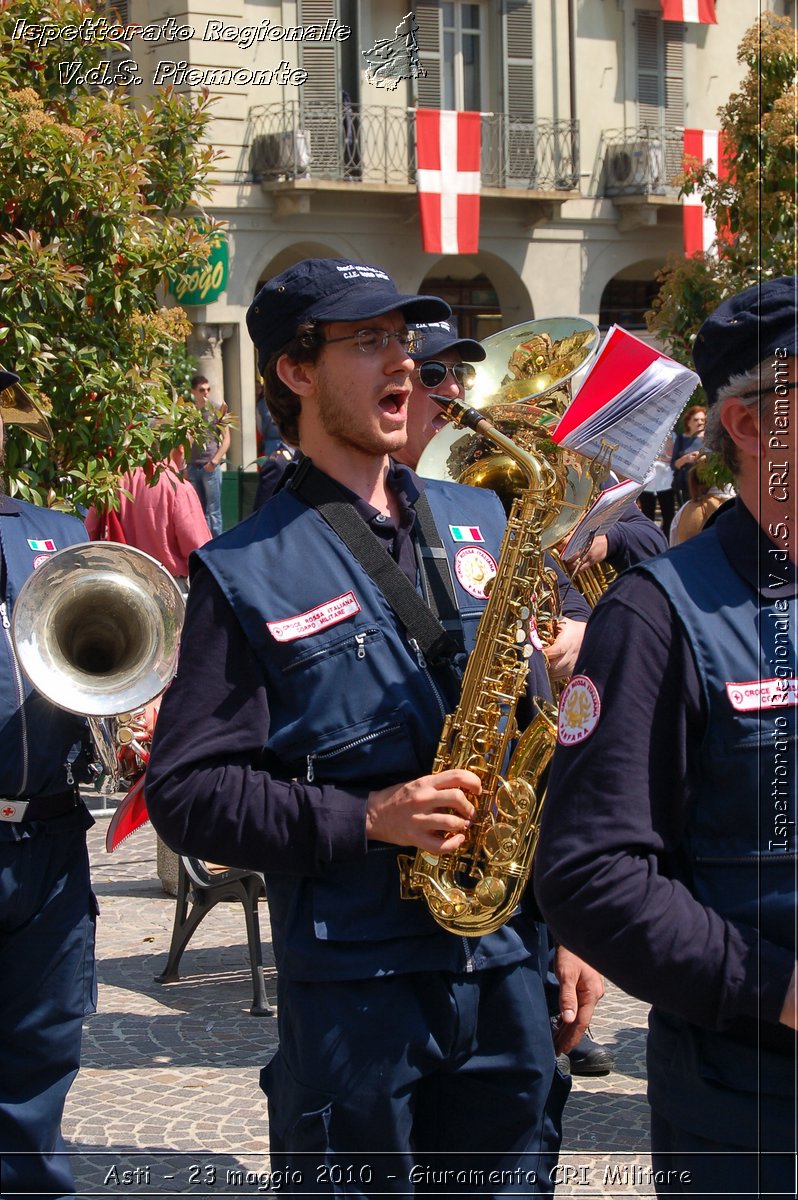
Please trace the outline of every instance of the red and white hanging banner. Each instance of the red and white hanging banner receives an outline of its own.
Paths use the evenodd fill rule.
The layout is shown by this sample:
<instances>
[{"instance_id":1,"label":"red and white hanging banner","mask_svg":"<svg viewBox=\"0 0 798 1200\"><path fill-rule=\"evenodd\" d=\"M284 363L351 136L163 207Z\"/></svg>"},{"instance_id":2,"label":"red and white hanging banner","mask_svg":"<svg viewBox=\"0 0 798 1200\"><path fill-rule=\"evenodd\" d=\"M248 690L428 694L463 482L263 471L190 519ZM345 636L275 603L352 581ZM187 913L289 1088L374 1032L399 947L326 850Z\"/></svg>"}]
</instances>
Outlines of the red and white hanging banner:
<instances>
[{"instance_id":1,"label":"red and white hanging banner","mask_svg":"<svg viewBox=\"0 0 798 1200\"><path fill-rule=\"evenodd\" d=\"M709 253L719 238L714 218L705 210L700 192L695 191L682 197L683 213L683 233L684 253L687 258L698 253ZM709 161L712 169L719 179L725 179L729 174L726 142L722 133L712 130L684 129L684 158L702 163Z\"/></svg>"},{"instance_id":2,"label":"red and white hanging banner","mask_svg":"<svg viewBox=\"0 0 798 1200\"><path fill-rule=\"evenodd\" d=\"M715 0L661 0L663 20L689 23L716 24Z\"/></svg>"},{"instance_id":3,"label":"red and white hanging banner","mask_svg":"<svg viewBox=\"0 0 798 1200\"><path fill-rule=\"evenodd\" d=\"M416 115L417 157L417 181L423 250L428 253L447 254L477 253L479 245L481 118L480 112L461 112L445 110L417 109Z\"/></svg>"}]
</instances>

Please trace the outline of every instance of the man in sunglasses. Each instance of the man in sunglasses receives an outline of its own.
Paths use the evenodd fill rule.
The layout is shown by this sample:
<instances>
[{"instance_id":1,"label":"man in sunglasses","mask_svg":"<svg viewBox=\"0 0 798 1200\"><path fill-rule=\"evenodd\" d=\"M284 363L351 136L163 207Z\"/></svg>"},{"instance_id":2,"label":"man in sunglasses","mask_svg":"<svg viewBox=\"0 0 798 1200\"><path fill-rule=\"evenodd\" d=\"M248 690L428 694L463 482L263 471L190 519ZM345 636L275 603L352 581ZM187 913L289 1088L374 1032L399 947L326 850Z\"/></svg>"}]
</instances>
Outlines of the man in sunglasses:
<instances>
[{"instance_id":1,"label":"man in sunglasses","mask_svg":"<svg viewBox=\"0 0 798 1200\"><path fill-rule=\"evenodd\" d=\"M194 555L179 669L162 705L148 776L148 808L153 822L174 850L265 872L278 980L279 1050L260 1076L268 1098L271 1157L285 1193L366 1195L427 1193L550 1194L568 1082L557 1073L541 974L545 930L531 913L519 912L493 934L469 939L442 930L422 902L402 899L397 851L455 852L464 841L480 786L478 775L459 768L430 774L445 714L457 704L460 682L450 651L470 650L486 599L487 564L495 560L506 520L497 497L477 489L421 480L390 457L404 446L417 336L405 322L447 318L448 306L436 297L401 295L384 270L344 260L304 260L265 283L247 314L268 401L284 439L302 453L289 479L258 512ZM560 957L566 1024L577 1041L601 992L600 979L567 954ZM453 594L444 601L434 573L441 552L452 568ZM440 620L429 622L435 593Z\"/></svg>"},{"instance_id":2,"label":"man in sunglasses","mask_svg":"<svg viewBox=\"0 0 798 1200\"><path fill-rule=\"evenodd\" d=\"M407 428L407 443L393 457L415 470L422 453L433 436L448 423L438 403L429 398L432 392L448 398L464 398L476 380L476 370L473 364L484 360L487 352L478 341L468 338L459 338L455 317L440 321L410 326L422 339L421 347L410 354L416 364L412 376L413 388L408 405Z\"/></svg>"}]
</instances>

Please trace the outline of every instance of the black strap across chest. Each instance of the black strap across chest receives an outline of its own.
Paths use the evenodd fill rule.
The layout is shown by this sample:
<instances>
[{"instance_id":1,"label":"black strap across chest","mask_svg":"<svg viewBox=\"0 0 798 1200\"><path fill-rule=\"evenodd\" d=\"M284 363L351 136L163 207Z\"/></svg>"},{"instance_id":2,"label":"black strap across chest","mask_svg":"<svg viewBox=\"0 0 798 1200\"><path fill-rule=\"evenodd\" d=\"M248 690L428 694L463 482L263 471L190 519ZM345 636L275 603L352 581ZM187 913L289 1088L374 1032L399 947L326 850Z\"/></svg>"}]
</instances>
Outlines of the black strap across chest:
<instances>
[{"instance_id":1,"label":"black strap across chest","mask_svg":"<svg viewBox=\"0 0 798 1200\"><path fill-rule=\"evenodd\" d=\"M381 592L426 660L433 665L450 660L461 652L462 644L462 626L449 573L448 562L427 500L422 492L416 505L418 529L417 556L426 594L440 615L439 619L352 505L342 496L332 481L314 467L310 459L303 457L287 485L307 506L316 509L342 540Z\"/></svg>"}]
</instances>

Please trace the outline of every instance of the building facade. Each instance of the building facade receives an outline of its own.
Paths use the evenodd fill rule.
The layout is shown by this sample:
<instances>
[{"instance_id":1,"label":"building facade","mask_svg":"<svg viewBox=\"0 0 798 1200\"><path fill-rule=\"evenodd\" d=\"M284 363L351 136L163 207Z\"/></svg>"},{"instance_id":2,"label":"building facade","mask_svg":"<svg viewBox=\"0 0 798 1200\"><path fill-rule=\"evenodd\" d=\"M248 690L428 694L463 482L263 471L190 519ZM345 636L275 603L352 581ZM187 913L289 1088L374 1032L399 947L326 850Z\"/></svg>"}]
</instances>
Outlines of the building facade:
<instances>
[{"instance_id":1,"label":"building facade","mask_svg":"<svg viewBox=\"0 0 798 1200\"><path fill-rule=\"evenodd\" d=\"M178 0L128 0L126 20L163 26L165 36L156 42L132 41L141 94L157 84L192 92L206 86L215 98L209 138L223 153L208 214L226 223L229 263L226 289L213 302L187 307L194 326L192 353L239 419L229 460L246 468L255 460L256 364L243 317L262 281L305 256L334 256L380 264L405 292L434 291L451 302L466 335L479 337L528 319L575 314L636 329L655 289L655 271L682 249L681 207L673 177L681 168L683 127L718 129L717 111L743 78L735 53L743 35L765 8L794 17L794 0L716 0L717 25L663 21L660 0L307 0ZM482 113L480 252L469 255L433 256L422 251L415 180L415 111L418 107L473 110Z\"/></svg>"}]
</instances>

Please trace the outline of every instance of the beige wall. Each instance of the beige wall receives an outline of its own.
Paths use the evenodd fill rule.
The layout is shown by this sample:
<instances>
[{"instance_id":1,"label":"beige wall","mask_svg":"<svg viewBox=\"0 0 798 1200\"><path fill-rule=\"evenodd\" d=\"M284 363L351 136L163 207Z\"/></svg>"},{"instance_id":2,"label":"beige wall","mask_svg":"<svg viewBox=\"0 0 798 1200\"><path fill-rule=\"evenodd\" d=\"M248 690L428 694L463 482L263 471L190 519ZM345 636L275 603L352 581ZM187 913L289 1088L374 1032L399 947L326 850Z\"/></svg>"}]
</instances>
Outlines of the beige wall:
<instances>
[{"instance_id":1,"label":"beige wall","mask_svg":"<svg viewBox=\"0 0 798 1200\"><path fill-rule=\"evenodd\" d=\"M486 274L498 292L506 327L533 317L579 314L596 320L603 288L617 275L646 279L669 253L681 252L679 212L672 204L622 206L598 195L603 131L637 125L633 19L637 8L659 13L659 0L576 0L576 92L581 154L581 198L555 204L544 220L523 195L483 198L480 253L456 264L459 274ZM220 89L209 137L225 154L209 211L229 225L230 267L228 292L215 304L189 311L194 322L222 328L226 400L240 416L241 431L233 443L233 460L248 466L255 457L254 360L243 317L260 279L307 255L334 255L378 263L392 274L401 290L416 291L427 276L450 273L451 264L421 252L415 195L409 186L380 188L355 182L328 189L311 186L293 209L260 185L246 181L248 117L251 106L297 98L297 88L272 85ZM207 20L222 16L229 24L258 25L264 18L284 26L297 24L296 3L220 0L131 0L131 19L146 22L173 17L178 24L195 27L192 41L134 48L145 80L150 80L159 60L184 60L199 68L275 69L282 59L298 66L297 43L263 41L246 50L233 43L202 41ZM743 73L735 58L741 36L759 14L759 0L718 0L718 26L688 26L685 42L686 122L693 127L717 128L717 109L737 86ZM548 0L535 4L536 105L539 119L569 117L568 0ZM407 0L362 0L361 47L390 34L408 10ZM362 103L403 108L411 102L409 85L388 92L364 81L361 87ZM772 0L770 7L783 8L783 0Z\"/></svg>"}]
</instances>

